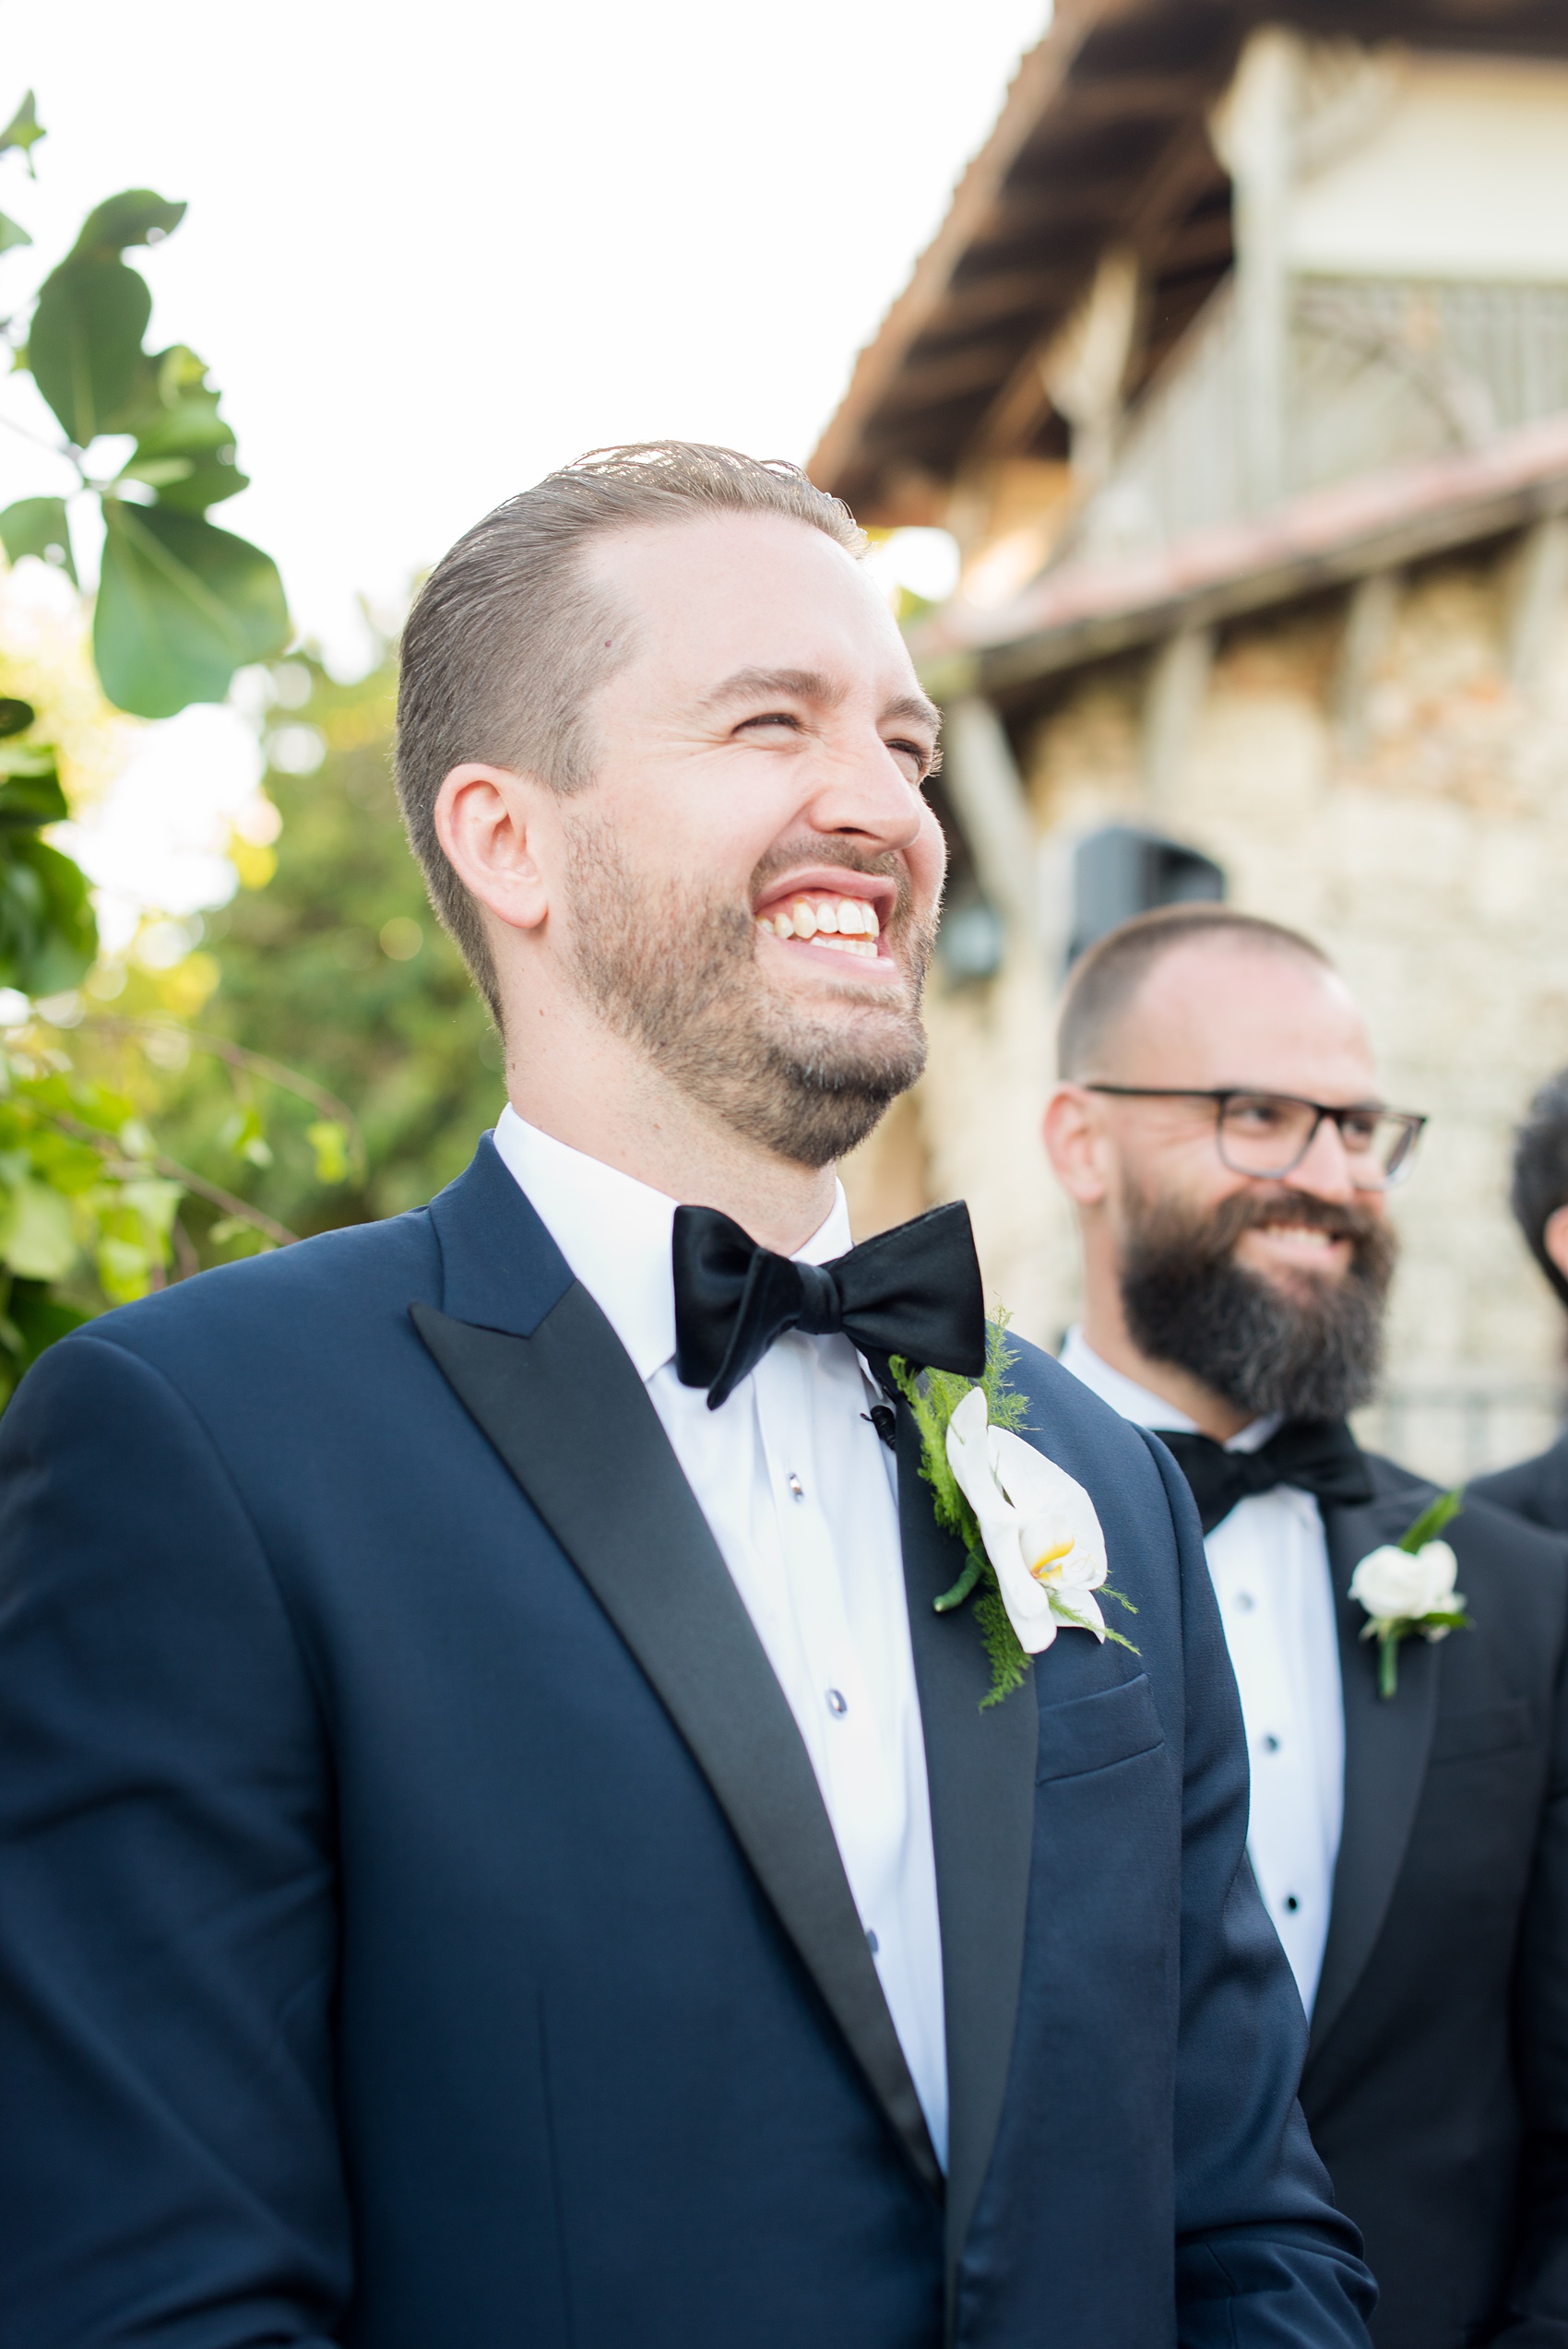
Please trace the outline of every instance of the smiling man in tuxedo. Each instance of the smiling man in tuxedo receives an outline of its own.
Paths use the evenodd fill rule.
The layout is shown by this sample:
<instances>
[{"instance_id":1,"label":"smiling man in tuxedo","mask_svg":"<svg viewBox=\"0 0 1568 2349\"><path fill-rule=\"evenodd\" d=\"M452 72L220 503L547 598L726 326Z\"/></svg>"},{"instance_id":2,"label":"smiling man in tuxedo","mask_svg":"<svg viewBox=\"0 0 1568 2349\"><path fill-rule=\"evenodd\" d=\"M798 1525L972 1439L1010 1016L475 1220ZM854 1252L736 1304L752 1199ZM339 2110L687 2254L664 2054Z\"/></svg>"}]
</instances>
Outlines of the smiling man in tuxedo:
<instances>
[{"instance_id":1,"label":"smiling man in tuxedo","mask_svg":"<svg viewBox=\"0 0 1568 2349\"><path fill-rule=\"evenodd\" d=\"M1524 2349L1568 2343L1568 1548L1480 1501L1447 1524L1467 1626L1402 1638L1388 1689L1352 1579L1360 1561L1413 1531L1435 1488L1358 1447L1344 1415L1372 1393L1395 1252L1387 1193L1409 1165L1422 1120L1384 1108L1363 1021L1348 990L1314 945L1296 932L1222 908L1192 907L1138 918L1098 943L1074 971L1060 1019L1061 1083L1046 1114L1051 1161L1078 1210L1086 1257L1085 1316L1063 1348L1065 1366L1131 1421L1160 1431L1191 1477L1238 1682L1252 1760L1251 1860L1313 2022L1301 2102L1342 2204L1362 2229L1382 2296L1372 2331L1380 2349L1447 2349L1495 2340Z\"/></svg>"},{"instance_id":2,"label":"smiling man in tuxedo","mask_svg":"<svg viewBox=\"0 0 1568 2349\"><path fill-rule=\"evenodd\" d=\"M936 1521L889 1354L974 1375L985 1350L978 1270L960 1206L852 1250L833 1164L921 1067L920 998L944 859L922 790L938 728L844 512L791 469L676 444L600 454L500 508L454 549L422 592L403 644L398 781L414 848L505 1033L509 1104L466 1174L426 1210L187 1282L65 1339L26 1380L0 1435L0 2334L30 2349L350 2343L357 2349L745 2349L1150 2348L1356 2349L1372 2291L1293 2103L1304 2033L1295 1992L1244 1866L1245 1750L1194 1513L1170 1459L1028 1347L1014 1368L1034 1441L1089 1492L1139 1652L1065 1631L999 1706L972 1611L934 1611L964 1561Z\"/></svg>"}]
</instances>

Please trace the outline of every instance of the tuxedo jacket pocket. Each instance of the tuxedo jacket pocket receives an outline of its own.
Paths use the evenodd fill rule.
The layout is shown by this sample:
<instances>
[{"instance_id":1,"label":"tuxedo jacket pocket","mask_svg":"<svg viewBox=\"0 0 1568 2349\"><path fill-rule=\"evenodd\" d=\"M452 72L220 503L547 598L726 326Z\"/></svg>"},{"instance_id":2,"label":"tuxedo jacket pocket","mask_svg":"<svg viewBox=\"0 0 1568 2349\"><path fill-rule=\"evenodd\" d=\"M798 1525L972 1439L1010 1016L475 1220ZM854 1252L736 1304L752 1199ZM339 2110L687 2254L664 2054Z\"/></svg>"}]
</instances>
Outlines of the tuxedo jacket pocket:
<instances>
[{"instance_id":1,"label":"tuxedo jacket pocket","mask_svg":"<svg viewBox=\"0 0 1568 2349\"><path fill-rule=\"evenodd\" d=\"M1158 1749L1164 1740L1147 1675L1143 1673L1112 1688L1040 1707L1036 1783L1083 1775ZM1040 1671L1043 1659L1036 1661L1035 1671Z\"/></svg>"},{"instance_id":2,"label":"tuxedo jacket pocket","mask_svg":"<svg viewBox=\"0 0 1568 2349\"><path fill-rule=\"evenodd\" d=\"M1520 1748L1529 1744L1532 1726L1531 1709L1524 1697L1515 1697L1502 1703L1439 1717L1434 1728L1429 1760L1430 1764L1479 1758Z\"/></svg>"}]
</instances>

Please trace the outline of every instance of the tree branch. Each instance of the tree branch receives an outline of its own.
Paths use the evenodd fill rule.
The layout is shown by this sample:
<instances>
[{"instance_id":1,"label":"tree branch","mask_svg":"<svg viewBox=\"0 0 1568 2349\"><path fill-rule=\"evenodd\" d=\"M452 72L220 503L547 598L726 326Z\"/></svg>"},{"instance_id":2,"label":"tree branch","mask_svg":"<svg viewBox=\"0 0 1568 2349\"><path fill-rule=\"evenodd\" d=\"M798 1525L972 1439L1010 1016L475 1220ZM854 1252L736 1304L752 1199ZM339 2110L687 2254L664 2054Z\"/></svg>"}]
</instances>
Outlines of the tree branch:
<instances>
[{"instance_id":1,"label":"tree branch","mask_svg":"<svg viewBox=\"0 0 1568 2349\"><path fill-rule=\"evenodd\" d=\"M121 1157L116 1141L67 1112L40 1109L38 1115L59 1130L95 1147L109 1164L109 1170L121 1178L133 1177L138 1169L149 1164L157 1174L179 1183L190 1192L262 1233L279 1247L296 1243L300 1236L244 1200L170 1157L159 1153L148 1161L130 1161Z\"/></svg>"},{"instance_id":2,"label":"tree branch","mask_svg":"<svg viewBox=\"0 0 1568 2349\"><path fill-rule=\"evenodd\" d=\"M79 1024L82 1029L117 1036L178 1035L195 1049L290 1091L319 1109L324 1116L343 1126L349 1137L356 1179L362 1183L368 1171L367 1152L355 1113L339 1097L298 1072L226 1038L186 1028L178 1021L92 1014Z\"/></svg>"}]
</instances>

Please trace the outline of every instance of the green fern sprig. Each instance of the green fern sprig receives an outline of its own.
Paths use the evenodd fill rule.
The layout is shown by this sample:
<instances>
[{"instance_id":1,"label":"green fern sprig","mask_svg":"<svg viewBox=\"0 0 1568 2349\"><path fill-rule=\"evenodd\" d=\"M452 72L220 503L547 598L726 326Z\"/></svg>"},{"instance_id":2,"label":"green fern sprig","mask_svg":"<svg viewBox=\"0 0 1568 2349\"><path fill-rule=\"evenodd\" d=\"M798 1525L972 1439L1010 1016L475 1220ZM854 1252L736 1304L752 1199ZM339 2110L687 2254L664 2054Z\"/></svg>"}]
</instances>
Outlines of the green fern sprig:
<instances>
[{"instance_id":1,"label":"green fern sprig","mask_svg":"<svg viewBox=\"0 0 1568 2349\"><path fill-rule=\"evenodd\" d=\"M921 1475L932 1490L935 1522L963 1546L966 1562L956 1582L932 1603L938 1614L955 1611L978 1591L973 1614L991 1666L992 1684L980 1705L986 1710L1023 1685L1033 1660L1020 1642L1002 1596L999 1579L986 1551L979 1522L953 1471L946 1451L947 1427L956 1409L977 1382L984 1397L990 1424L1022 1435L1027 1430L1028 1397L1010 1388L1009 1374L1016 1354L1006 1341L1007 1315L987 1323L986 1364L980 1382L935 1369L918 1370L901 1356L891 1358L891 1372L910 1410L921 1442ZM1100 1593L1135 1615L1137 1608L1122 1594L1102 1584ZM1135 1645L1107 1624L1102 1636L1137 1655Z\"/></svg>"},{"instance_id":2,"label":"green fern sprig","mask_svg":"<svg viewBox=\"0 0 1568 2349\"><path fill-rule=\"evenodd\" d=\"M979 1523L953 1472L946 1452L946 1430L954 1410L976 1382L961 1375L932 1369L917 1371L904 1358L893 1357L889 1368L910 1409L921 1441L921 1474L933 1492L933 1513L939 1526L963 1544L966 1564L955 1584L932 1602L936 1612L948 1613L959 1608L980 1587L974 1616L992 1667L992 1686L980 1707L986 1710L1022 1685L1032 1660L1021 1645L1001 1596L998 1579L985 1551ZM1004 1313L987 1323L987 1359L980 1382L991 1423L1022 1434L1027 1425L1028 1398L1008 1387L1008 1374L1016 1355L1005 1337L1008 1316Z\"/></svg>"},{"instance_id":3,"label":"green fern sprig","mask_svg":"<svg viewBox=\"0 0 1568 2349\"><path fill-rule=\"evenodd\" d=\"M975 1618L992 1668L992 1687L980 1703L980 1710L989 1709L1023 1684L1033 1660L1022 1647L997 1587L985 1590L976 1601Z\"/></svg>"}]
</instances>

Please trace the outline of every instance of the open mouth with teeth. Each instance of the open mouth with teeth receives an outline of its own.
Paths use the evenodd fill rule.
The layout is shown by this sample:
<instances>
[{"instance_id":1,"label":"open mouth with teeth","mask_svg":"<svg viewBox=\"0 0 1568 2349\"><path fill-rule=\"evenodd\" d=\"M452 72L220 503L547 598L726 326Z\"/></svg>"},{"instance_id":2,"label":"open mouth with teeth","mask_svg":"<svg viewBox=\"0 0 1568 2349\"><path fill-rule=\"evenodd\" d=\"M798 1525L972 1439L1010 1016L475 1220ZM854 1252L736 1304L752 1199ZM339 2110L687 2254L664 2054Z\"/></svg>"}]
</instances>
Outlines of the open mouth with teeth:
<instances>
[{"instance_id":1,"label":"open mouth with teeth","mask_svg":"<svg viewBox=\"0 0 1568 2349\"><path fill-rule=\"evenodd\" d=\"M1320 1226L1272 1221L1252 1225L1242 1236L1242 1251L1257 1263L1315 1270L1338 1270L1351 1251L1349 1236Z\"/></svg>"},{"instance_id":2,"label":"open mouth with teeth","mask_svg":"<svg viewBox=\"0 0 1568 2349\"><path fill-rule=\"evenodd\" d=\"M876 906L868 897L838 894L814 887L790 890L755 913L756 929L764 935L832 952L874 965L891 967L891 959L880 944L882 925Z\"/></svg>"}]
</instances>

